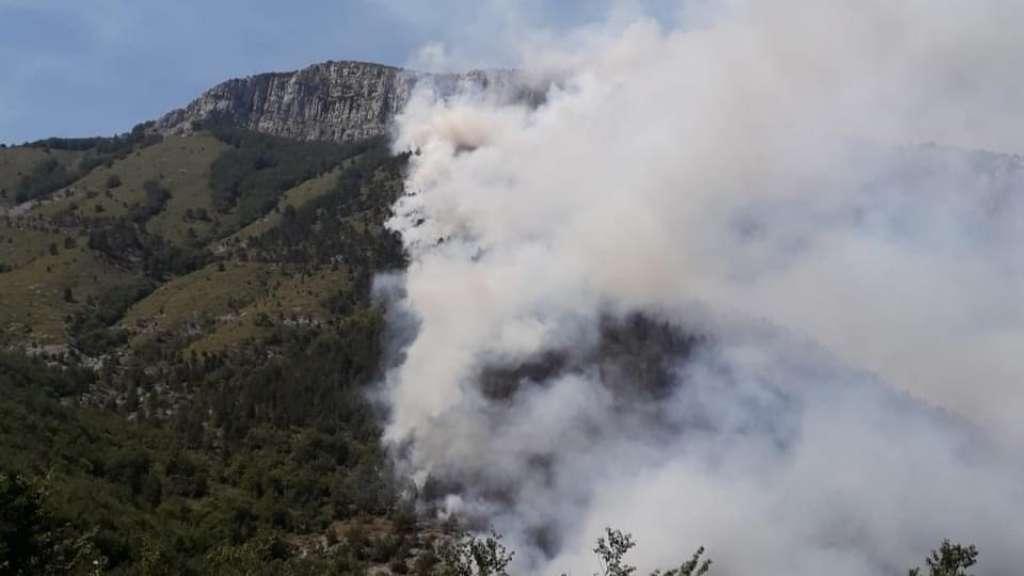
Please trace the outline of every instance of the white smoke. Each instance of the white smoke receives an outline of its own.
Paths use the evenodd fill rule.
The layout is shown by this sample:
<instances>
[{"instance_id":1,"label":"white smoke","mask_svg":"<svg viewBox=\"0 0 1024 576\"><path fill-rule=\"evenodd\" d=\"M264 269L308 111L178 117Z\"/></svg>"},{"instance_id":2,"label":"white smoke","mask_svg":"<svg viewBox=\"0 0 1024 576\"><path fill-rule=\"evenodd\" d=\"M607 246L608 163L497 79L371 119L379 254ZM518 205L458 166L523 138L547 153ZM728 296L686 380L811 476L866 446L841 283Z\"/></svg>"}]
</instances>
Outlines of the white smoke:
<instances>
[{"instance_id":1,"label":"white smoke","mask_svg":"<svg viewBox=\"0 0 1024 576\"><path fill-rule=\"evenodd\" d=\"M487 518L523 550L518 561L533 573L593 571L589 548L603 525L618 526L639 536L638 563L645 569L670 564L701 544L709 546L719 574L875 574L902 571L945 536L978 543L987 574L1014 574L1024 537L1024 353L1024 164L1014 155L1024 140L1024 75L1019 74L1021 2L910 2L784 0L706 5L678 30L665 31L649 20L571 36L568 49L551 40L524 47L523 69L530 78L561 78L535 108L477 94L446 101L416 97L400 118L396 148L417 152L392 224L412 256L402 303L419 328L387 382L394 415L387 435L408 445L406 464L418 475L448 481L448 510ZM696 347L665 345L683 333L701 336ZM671 381L664 390L640 390L661 376ZM505 393L487 392L496 369Z\"/></svg>"}]
</instances>

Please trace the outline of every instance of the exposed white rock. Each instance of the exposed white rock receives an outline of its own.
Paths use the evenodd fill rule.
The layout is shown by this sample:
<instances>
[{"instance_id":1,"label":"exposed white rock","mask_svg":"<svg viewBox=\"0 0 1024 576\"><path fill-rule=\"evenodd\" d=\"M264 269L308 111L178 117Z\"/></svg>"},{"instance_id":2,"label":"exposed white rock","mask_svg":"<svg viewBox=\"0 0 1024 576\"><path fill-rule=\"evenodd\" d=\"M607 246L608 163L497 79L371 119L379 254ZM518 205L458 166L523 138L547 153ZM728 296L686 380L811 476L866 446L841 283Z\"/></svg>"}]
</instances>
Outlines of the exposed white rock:
<instances>
[{"instance_id":1,"label":"exposed white rock","mask_svg":"<svg viewBox=\"0 0 1024 576\"><path fill-rule=\"evenodd\" d=\"M183 108L172 111L157 121L155 130L163 134L186 134L192 131L196 123L217 119L263 133L304 140L320 140L348 142L385 134L391 121L409 100L416 86L426 81L439 96L445 97L467 90L485 90L497 87L512 96L526 96L527 89L518 87L513 71L475 71L462 74L426 74L383 65L348 61L327 61L295 72L267 73L224 82L214 87Z\"/></svg>"}]
</instances>

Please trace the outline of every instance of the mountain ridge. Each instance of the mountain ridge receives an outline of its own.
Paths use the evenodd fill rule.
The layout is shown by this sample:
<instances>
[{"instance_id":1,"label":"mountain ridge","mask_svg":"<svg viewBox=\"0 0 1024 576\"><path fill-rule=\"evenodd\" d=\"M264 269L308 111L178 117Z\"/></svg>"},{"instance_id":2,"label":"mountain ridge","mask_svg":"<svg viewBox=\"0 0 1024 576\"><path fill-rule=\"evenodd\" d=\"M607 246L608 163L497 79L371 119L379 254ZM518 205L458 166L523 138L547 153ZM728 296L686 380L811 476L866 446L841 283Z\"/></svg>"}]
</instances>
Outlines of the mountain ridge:
<instances>
[{"instance_id":1,"label":"mountain ridge","mask_svg":"<svg viewBox=\"0 0 1024 576\"><path fill-rule=\"evenodd\" d=\"M510 70L475 70L463 73L425 73L388 65L348 60L330 60L288 72L271 72L227 80L212 87L185 106L166 113L155 122L152 130L163 135L182 135L191 133L196 127L213 122L221 122L270 135L308 141L350 142L385 135L391 122L409 100L417 87L426 85L438 97L447 98L466 91L497 90L512 97L520 96L516 83L517 72Z\"/></svg>"}]
</instances>

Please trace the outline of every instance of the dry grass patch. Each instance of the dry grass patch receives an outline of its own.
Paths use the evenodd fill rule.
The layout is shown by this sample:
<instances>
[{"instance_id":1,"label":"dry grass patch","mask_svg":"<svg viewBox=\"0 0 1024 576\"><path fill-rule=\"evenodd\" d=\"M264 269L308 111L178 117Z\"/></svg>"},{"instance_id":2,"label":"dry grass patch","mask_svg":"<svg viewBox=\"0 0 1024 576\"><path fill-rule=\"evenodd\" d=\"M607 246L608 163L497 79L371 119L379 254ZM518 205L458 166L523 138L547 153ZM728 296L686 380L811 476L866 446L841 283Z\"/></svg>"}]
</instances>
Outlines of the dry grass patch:
<instances>
[{"instance_id":1,"label":"dry grass patch","mask_svg":"<svg viewBox=\"0 0 1024 576\"><path fill-rule=\"evenodd\" d=\"M144 183L150 180L157 181L172 193L165 210L150 221L151 231L174 240L186 239L188 226L183 220L186 207L202 207L204 202L209 202L209 167L226 146L208 134L198 134L190 137L172 136L157 144L137 150L125 158L114 162L110 167L99 166L69 187L68 193L53 201L40 204L32 212L49 218L73 211L85 219L127 216L134 205L141 205L145 200ZM196 222L197 233L205 233L212 223Z\"/></svg>"},{"instance_id":2,"label":"dry grass patch","mask_svg":"<svg viewBox=\"0 0 1024 576\"><path fill-rule=\"evenodd\" d=\"M132 274L113 265L101 254L80 246L73 249L60 249L57 255L42 256L19 268L0 275L0 323L3 333L17 341L40 344L58 344L66 341L65 322L67 316L77 310L90 298L98 297L113 287L131 280Z\"/></svg>"},{"instance_id":3,"label":"dry grass patch","mask_svg":"<svg viewBox=\"0 0 1024 576\"><path fill-rule=\"evenodd\" d=\"M82 244L87 241L72 231L65 233L39 228L33 228L25 226L20 223L16 225L0 219L0 269L7 268L13 269L21 267L36 259L50 255L51 245L55 246L60 250L64 249L69 237L74 244ZM0 287L4 286L1 278L0 280Z\"/></svg>"},{"instance_id":4,"label":"dry grass patch","mask_svg":"<svg viewBox=\"0 0 1024 576\"><path fill-rule=\"evenodd\" d=\"M276 269L265 286L267 290L253 298L250 304L229 315L220 317L211 331L190 346L197 352L218 351L242 344L248 340L266 337L276 326L297 327L319 325L327 321L331 315L324 304L329 297L347 286L349 281L348 273L343 267L336 270L326 269L307 274L286 274Z\"/></svg>"},{"instance_id":5,"label":"dry grass patch","mask_svg":"<svg viewBox=\"0 0 1024 576\"><path fill-rule=\"evenodd\" d=\"M122 325L142 339L152 332L187 330L198 333L220 317L233 314L246 306L258 295L265 292L276 273L270 264L236 262L232 263L215 263L189 274L171 280L131 307L122 321Z\"/></svg>"},{"instance_id":6,"label":"dry grass patch","mask_svg":"<svg viewBox=\"0 0 1024 576\"><path fill-rule=\"evenodd\" d=\"M0 207L12 206L15 202L15 192L23 176L29 174L37 163L48 158L56 159L69 170L76 167L84 152L59 150L47 150L43 148L27 147L11 147L0 149Z\"/></svg>"}]
</instances>

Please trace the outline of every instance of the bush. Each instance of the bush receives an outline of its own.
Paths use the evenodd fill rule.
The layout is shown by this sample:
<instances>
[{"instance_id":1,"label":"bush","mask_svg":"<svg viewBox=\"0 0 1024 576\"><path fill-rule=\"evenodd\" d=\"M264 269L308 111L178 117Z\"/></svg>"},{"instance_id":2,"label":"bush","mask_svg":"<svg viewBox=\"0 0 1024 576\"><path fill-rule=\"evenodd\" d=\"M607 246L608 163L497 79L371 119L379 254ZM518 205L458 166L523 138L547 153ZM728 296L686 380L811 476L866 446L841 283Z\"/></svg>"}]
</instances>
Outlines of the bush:
<instances>
[{"instance_id":1,"label":"bush","mask_svg":"<svg viewBox=\"0 0 1024 576\"><path fill-rule=\"evenodd\" d=\"M943 540L938 551L933 551L926 561L930 576L971 576L966 570L977 563L978 551L974 545L966 545L954 544L947 540ZM920 568L913 568L908 572L909 576L921 576Z\"/></svg>"},{"instance_id":2,"label":"bush","mask_svg":"<svg viewBox=\"0 0 1024 576\"><path fill-rule=\"evenodd\" d=\"M143 184L143 188L145 195L145 199L141 205L133 208L129 218L138 223L143 223L163 210L166 204L171 197L170 191L164 187L156 180L148 180Z\"/></svg>"}]
</instances>

